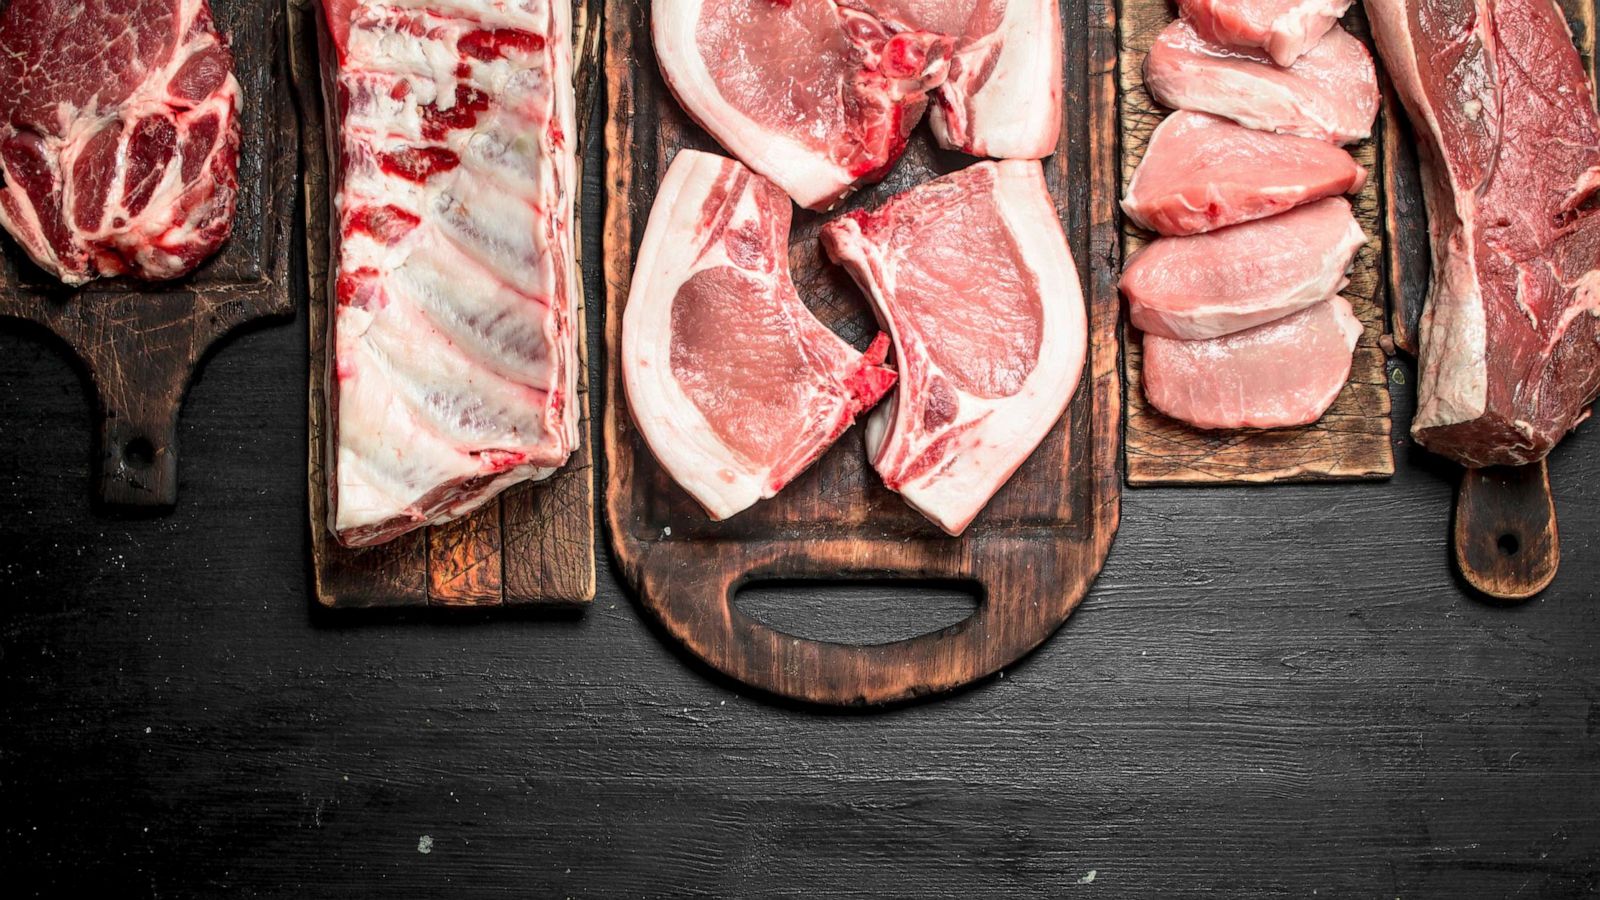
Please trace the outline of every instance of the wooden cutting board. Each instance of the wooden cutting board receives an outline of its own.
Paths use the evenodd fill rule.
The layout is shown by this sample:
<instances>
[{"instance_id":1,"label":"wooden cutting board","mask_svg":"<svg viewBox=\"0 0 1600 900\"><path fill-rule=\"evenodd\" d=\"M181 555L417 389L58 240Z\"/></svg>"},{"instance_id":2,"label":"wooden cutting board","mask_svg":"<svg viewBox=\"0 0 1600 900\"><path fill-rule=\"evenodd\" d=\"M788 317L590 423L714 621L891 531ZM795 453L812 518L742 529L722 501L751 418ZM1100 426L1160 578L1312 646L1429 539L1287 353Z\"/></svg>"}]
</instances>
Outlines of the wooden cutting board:
<instances>
[{"instance_id":1,"label":"wooden cutting board","mask_svg":"<svg viewBox=\"0 0 1600 900\"><path fill-rule=\"evenodd\" d=\"M32 320L68 344L86 368L97 395L99 417L96 490L98 501L115 506L170 508L176 501L178 457L175 429L186 389L204 358L222 336L251 321L289 318L294 310L288 283L296 154L295 115L290 97L279 88L284 74L282 11L276 4L236 0L212 0L213 11L220 28L231 37L240 87L241 150L236 214L231 237L217 254L184 279L159 283L106 278L72 290L35 265L8 235L0 255L0 316Z\"/></svg>"},{"instance_id":2,"label":"wooden cutting board","mask_svg":"<svg viewBox=\"0 0 1600 900\"><path fill-rule=\"evenodd\" d=\"M883 703L949 690L1009 665L1050 636L1080 602L1103 562L1119 520L1116 294L1115 20L1107 5L1061 4L1066 37L1065 114L1058 153L1044 165L1084 281L1090 312L1090 353L1081 386L1059 425L960 539L946 536L881 485L867 462L859 428L847 432L823 458L776 496L722 523L713 522L656 464L630 420L616 358L635 253L662 173L679 148L719 149L679 108L663 85L651 48L647 3L607 0L606 63L610 115L607 128L609 202L605 230L606 325L606 512L617 563L643 604L689 652L744 684L785 697L825 704ZM982 592L978 611L960 624L906 640L869 646L835 644L785 634L743 612L733 600L741 585L791 579L943 580L975 585ZM798 212L791 243L793 275L802 296L821 320L859 348L877 331L867 304L842 270L823 260L815 236L826 215ZM934 147L925 125L886 182L859 193L844 208L878 205L887 196L974 161Z\"/></svg>"},{"instance_id":3,"label":"wooden cutting board","mask_svg":"<svg viewBox=\"0 0 1600 900\"><path fill-rule=\"evenodd\" d=\"M544 482L514 486L466 518L441 526L424 528L377 547L356 551L336 543L327 528L324 424L331 201L328 172L327 117L322 91L319 40L326 40L316 0L287 0L292 73L301 111L307 272L310 299L310 342L308 490L315 591L319 603L327 607L561 607L590 602L595 590L592 439L587 382L587 342L582 305L573 320L578 331L580 378L578 407L582 410L580 447L558 473ZM578 89L579 161L598 64L598 0L582 0L574 5L574 66Z\"/></svg>"},{"instance_id":4,"label":"wooden cutting board","mask_svg":"<svg viewBox=\"0 0 1600 900\"><path fill-rule=\"evenodd\" d=\"M1382 275L1382 248L1388 240L1383 227L1379 142L1378 136L1347 149L1370 173L1365 189L1351 199L1356 217L1371 239L1355 258L1348 287L1342 292L1365 327L1355 352L1349 384L1320 421L1297 429L1202 431L1167 417L1148 404L1142 391L1141 335L1130 326L1124 326L1127 423L1125 452L1129 485L1199 484L1203 485L1384 479L1394 474L1386 355L1380 345L1387 321ZM1169 0L1122 0L1120 39L1121 184L1125 187L1142 157L1150 135L1169 111L1155 103L1143 87L1143 60L1155 37L1176 17ZM1124 257L1145 245L1154 235L1123 220ZM1366 41L1366 26L1359 3L1343 21L1348 30ZM1386 113L1373 128L1381 136Z\"/></svg>"},{"instance_id":5,"label":"wooden cutting board","mask_svg":"<svg viewBox=\"0 0 1600 900\"><path fill-rule=\"evenodd\" d=\"M1471 586L1490 597L1514 602L1537 596L1553 579L1560 564L1560 541L1547 463L1542 461L1525 467L1462 470L1452 528L1452 549L1459 571ZM1387 286L1391 301L1391 323L1396 346L1413 355L1417 353L1419 326L1430 278L1431 261L1426 214L1412 128L1391 90L1386 101L1382 147L1387 243ZM1597 12L1594 0L1556 0L1566 15L1576 45L1594 81L1596 69Z\"/></svg>"}]
</instances>

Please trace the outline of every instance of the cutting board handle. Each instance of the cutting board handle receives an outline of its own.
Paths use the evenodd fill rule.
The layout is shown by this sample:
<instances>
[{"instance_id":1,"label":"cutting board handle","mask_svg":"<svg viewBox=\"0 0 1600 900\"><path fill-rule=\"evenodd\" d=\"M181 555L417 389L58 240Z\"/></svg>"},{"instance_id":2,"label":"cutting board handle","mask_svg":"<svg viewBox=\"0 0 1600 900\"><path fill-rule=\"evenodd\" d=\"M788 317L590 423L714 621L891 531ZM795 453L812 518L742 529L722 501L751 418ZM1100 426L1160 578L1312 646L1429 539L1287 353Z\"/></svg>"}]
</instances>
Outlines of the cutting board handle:
<instances>
[{"instance_id":1,"label":"cutting board handle","mask_svg":"<svg viewBox=\"0 0 1600 900\"><path fill-rule=\"evenodd\" d=\"M1552 581L1560 564L1559 534L1546 461L1542 461L1524 466L1464 470L1457 497L1454 530L1454 556L1464 579L1475 589L1492 598L1511 601L1527 600L1542 591Z\"/></svg>"},{"instance_id":2,"label":"cutting board handle","mask_svg":"<svg viewBox=\"0 0 1600 900\"><path fill-rule=\"evenodd\" d=\"M176 424L192 361L185 361L184 367L152 367L133 374L117 363L117 350L109 350L110 359L93 359L98 353L85 353L99 399L99 469L96 493L100 502L110 506L168 508L175 505L177 497L177 451Z\"/></svg>"}]
</instances>

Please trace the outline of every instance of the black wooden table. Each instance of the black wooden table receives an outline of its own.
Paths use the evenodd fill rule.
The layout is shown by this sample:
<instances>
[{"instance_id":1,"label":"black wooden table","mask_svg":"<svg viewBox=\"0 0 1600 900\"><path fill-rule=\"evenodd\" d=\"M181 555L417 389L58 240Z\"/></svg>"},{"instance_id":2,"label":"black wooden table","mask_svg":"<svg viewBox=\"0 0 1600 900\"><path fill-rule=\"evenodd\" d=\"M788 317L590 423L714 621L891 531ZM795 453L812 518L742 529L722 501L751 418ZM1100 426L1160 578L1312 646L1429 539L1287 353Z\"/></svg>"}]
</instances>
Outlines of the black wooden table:
<instances>
[{"instance_id":1,"label":"black wooden table","mask_svg":"<svg viewBox=\"0 0 1600 900\"><path fill-rule=\"evenodd\" d=\"M1470 599L1451 572L1446 541L1454 473L1400 440L1398 475L1387 484L1127 491L1121 531L1097 588L1065 628L1021 665L951 698L878 713L829 713L768 703L687 662L645 622L604 558L595 606L576 618L323 615L309 599L305 480L306 317L240 336L209 361L189 397L178 434L184 454L178 509L166 517L133 520L90 509L90 394L65 349L20 323L0 322L0 883L52 897L96 886L107 896L819 896L1311 896L1566 897L1600 893L1600 458L1594 424L1560 447L1551 462L1564 538L1564 569L1541 599L1513 608ZM959 620L972 602L956 592L827 591L801 585L746 598L747 607L809 637L882 641ZM590 157L586 260L598 260L599 160ZM1414 406L1407 368L1394 388L1399 436Z\"/></svg>"}]
</instances>

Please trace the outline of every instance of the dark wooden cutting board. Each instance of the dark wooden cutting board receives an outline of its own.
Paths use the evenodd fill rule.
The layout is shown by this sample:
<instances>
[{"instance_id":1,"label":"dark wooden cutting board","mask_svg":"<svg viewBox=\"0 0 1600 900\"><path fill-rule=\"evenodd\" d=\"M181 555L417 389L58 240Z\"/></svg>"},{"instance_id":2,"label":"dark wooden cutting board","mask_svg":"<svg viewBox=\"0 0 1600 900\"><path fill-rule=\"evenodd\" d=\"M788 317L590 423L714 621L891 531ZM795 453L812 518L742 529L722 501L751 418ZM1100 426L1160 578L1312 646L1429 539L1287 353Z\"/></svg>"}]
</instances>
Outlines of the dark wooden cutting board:
<instances>
[{"instance_id":1,"label":"dark wooden cutting board","mask_svg":"<svg viewBox=\"0 0 1600 900\"><path fill-rule=\"evenodd\" d=\"M176 501L178 488L176 426L185 393L203 359L221 337L248 322L291 317L293 308L288 279L297 148L294 107L286 90L281 7L252 0L213 0L212 7L219 27L230 37L240 86L241 145L237 210L231 237L214 257L184 279L159 283L107 278L72 290L35 265L8 235L0 255L0 316L32 320L67 343L86 368L97 395L99 426L96 490L99 501L114 506L170 508Z\"/></svg>"},{"instance_id":2,"label":"dark wooden cutting board","mask_svg":"<svg viewBox=\"0 0 1600 900\"><path fill-rule=\"evenodd\" d=\"M1387 112L1374 127L1375 136L1347 149L1370 173L1363 191L1350 198L1355 216L1370 239L1353 260L1349 286L1342 292L1365 327L1353 359L1349 384L1321 420L1298 429L1203 431L1165 416L1148 404L1142 391L1141 338L1136 328L1124 326L1127 422L1125 450L1129 485L1199 484L1210 485L1274 482L1370 480L1388 478L1394 471L1387 364L1381 341L1387 322L1382 273L1382 248L1388 241L1383 226L1379 142ZM1122 0L1120 28L1121 175L1125 187L1142 157L1150 135L1170 111L1156 104L1144 88L1141 65L1153 40L1177 15L1170 0ZM1124 257L1148 243L1153 235L1123 218ZM1358 3L1343 22L1352 33L1366 40L1365 21Z\"/></svg>"},{"instance_id":3,"label":"dark wooden cutting board","mask_svg":"<svg viewBox=\"0 0 1600 900\"><path fill-rule=\"evenodd\" d=\"M318 41L326 39L316 0L287 0L292 74L301 110L305 221L310 324L308 495L315 591L319 604L334 608L385 607L561 607L589 603L595 592L594 485L587 370L588 353L582 305L573 320L578 331L580 378L578 406L582 411L579 447L560 471L544 482L516 485L463 519L440 526L424 528L377 547L354 551L340 546L328 531L324 432L330 208L327 132ZM578 91L579 159L581 165L585 126L597 75L599 43L598 0L574 3L574 68Z\"/></svg>"},{"instance_id":4,"label":"dark wooden cutting board","mask_svg":"<svg viewBox=\"0 0 1600 900\"><path fill-rule=\"evenodd\" d=\"M1090 312L1090 345L1086 372L1065 417L962 537L950 539L883 487L867 462L858 428L777 496L723 522L713 522L656 464L630 419L616 357L634 257L660 177L679 148L719 149L679 108L663 85L651 48L648 3L607 0L606 65L610 105L607 130L609 202L605 230L606 325L606 512L617 563L643 604L689 652L741 682L778 695L823 704L881 703L944 691L996 672L1047 639L1080 602L1104 560L1119 519L1118 427L1120 406L1116 338L1115 20L1104 4L1061 4L1066 38L1065 113L1058 152L1044 166L1083 279ZM746 584L796 579L941 580L976 586L982 595L975 615L953 626L906 640L868 646L828 643L782 633L739 609L734 596ZM802 296L821 320L859 348L877 331L867 304L842 270L822 260L815 234L828 216L801 211L796 216L791 245L793 275ZM875 205L892 194L974 161L936 148L924 125L888 179L850 199L844 209Z\"/></svg>"}]
</instances>

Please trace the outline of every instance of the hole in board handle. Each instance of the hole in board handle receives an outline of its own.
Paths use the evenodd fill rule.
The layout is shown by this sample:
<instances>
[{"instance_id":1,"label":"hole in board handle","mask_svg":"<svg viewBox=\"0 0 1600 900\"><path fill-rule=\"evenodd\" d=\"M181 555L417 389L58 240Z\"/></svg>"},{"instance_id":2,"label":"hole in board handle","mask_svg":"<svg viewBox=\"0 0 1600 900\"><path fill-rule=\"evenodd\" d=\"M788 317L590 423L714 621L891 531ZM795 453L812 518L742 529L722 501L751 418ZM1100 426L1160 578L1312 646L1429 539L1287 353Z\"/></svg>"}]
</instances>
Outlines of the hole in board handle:
<instances>
[{"instance_id":1,"label":"hole in board handle","mask_svg":"<svg viewBox=\"0 0 1600 900\"><path fill-rule=\"evenodd\" d=\"M739 610L779 632L798 638L849 645L866 646L908 639L953 626L971 617L976 612L982 591L976 583L929 580L860 580L780 580L754 581L739 589L732 601Z\"/></svg>"},{"instance_id":2,"label":"hole in board handle","mask_svg":"<svg viewBox=\"0 0 1600 900\"><path fill-rule=\"evenodd\" d=\"M1497 546L1502 555L1507 556L1513 556L1517 554L1520 549L1520 540L1515 534L1509 533L1503 533L1497 540Z\"/></svg>"},{"instance_id":3,"label":"hole in board handle","mask_svg":"<svg viewBox=\"0 0 1600 900\"><path fill-rule=\"evenodd\" d=\"M131 467L143 469L152 465L154 461L155 450L150 440L144 437L135 437L124 445L122 455L125 462Z\"/></svg>"}]
</instances>

